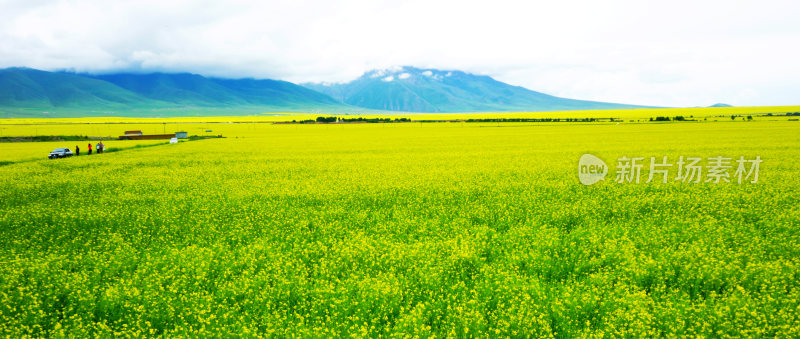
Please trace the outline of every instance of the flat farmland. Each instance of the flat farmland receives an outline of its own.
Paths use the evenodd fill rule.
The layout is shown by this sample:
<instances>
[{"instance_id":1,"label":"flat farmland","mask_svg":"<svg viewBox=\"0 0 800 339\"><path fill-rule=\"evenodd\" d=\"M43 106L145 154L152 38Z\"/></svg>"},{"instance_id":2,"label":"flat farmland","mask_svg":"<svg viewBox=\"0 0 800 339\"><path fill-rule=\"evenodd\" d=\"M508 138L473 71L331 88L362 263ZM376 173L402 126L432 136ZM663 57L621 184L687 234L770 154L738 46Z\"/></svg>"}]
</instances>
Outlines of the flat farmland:
<instances>
[{"instance_id":1,"label":"flat farmland","mask_svg":"<svg viewBox=\"0 0 800 339\"><path fill-rule=\"evenodd\" d=\"M188 131L192 134L222 134L224 138L130 147L106 141L119 152L54 160L44 159L55 143L0 143L0 333L7 336L109 336L113 335L222 336L246 335L349 336L468 336L478 333L500 336L568 337L597 335L626 336L800 336L800 213L797 208L800 189L800 123L784 119L745 121L740 117L736 121L655 123L430 123L275 125L266 123L212 124L188 120L181 126L141 121L141 129L121 125L59 125L53 128L3 124L3 136L36 134L114 136L127 129ZM699 157L705 167L713 157L731 158L729 182L708 182L708 166L700 183L676 180L679 157ZM586 187L578 181L578 159L588 153L603 159L610 169L607 179ZM615 181L615 166L620 158L643 157L641 183ZM758 182L735 180L738 158L761 159ZM667 182L647 181L651 157L672 163Z\"/></svg>"}]
</instances>

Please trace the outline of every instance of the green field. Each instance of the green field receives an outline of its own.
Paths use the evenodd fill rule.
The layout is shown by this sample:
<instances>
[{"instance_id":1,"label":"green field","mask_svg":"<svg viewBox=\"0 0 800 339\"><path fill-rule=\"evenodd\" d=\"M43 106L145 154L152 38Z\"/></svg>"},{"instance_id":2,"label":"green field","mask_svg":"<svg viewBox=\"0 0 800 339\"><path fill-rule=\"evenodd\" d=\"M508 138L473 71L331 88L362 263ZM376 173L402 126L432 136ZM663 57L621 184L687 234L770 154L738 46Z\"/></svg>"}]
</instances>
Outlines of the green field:
<instances>
[{"instance_id":1,"label":"green field","mask_svg":"<svg viewBox=\"0 0 800 339\"><path fill-rule=\"evenodd\" d=\"M54 145L47 143L0 144L0 333L4 336L277 336L520 337L631 336L800 337L800 180L800 121L745 120L712 122L618 124L434 123L326 125L241 124L173 126L220 131L226 138L127 148L109 140L108 146L125 148L117 152L55 160L43 159ZM619 157L718 157L763 158L758 183L614 182L614 175L589 187L578 182L578 160L586 152L600 157L613 169ZM118 135L127 125L76 125L59 125L52 134ZM26 135L32 129L41 127L4 125L3 135Z\"/></svg>"}]
</instances>

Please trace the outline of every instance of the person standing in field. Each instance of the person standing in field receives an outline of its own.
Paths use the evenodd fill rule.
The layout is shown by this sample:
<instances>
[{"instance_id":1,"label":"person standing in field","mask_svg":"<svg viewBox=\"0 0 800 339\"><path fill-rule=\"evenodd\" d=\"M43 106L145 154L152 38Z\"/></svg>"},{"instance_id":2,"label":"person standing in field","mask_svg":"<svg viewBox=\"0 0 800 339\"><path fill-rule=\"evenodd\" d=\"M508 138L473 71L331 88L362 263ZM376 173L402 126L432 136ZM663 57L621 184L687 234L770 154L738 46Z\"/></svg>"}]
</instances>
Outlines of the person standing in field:
<instances>
[{"instance_id":1,"label":"person standing in field","mask_svg":"<svg viewBox=\"0 0 800 339\"><path fill-rule=\"evenodd\" d=\"M78 156L80 154L80 150L78 146L76 144L75 151L75 156Z\"/></svg>"},{"instance_id":2,"label":"person standing in field","mask_svg":"<svg viewBox=\"0 0 800 339\"><path fill-rule=\"evenodd\" d=\"M99 152L101 153L105 151L105 146L102 142L101 140L98 145Z\"/></svg>"},{"instance_id":3,"label":"person standing in field","mask_svg":"<svg viewBox=\"0 0 800 339\"><path fill-rule=\"evenodd\" d=\"M95 149L97 154L98 154L102 153L102 149L100 143L97 143Z\"/></svg>"},{"instance_id":4,"label":"person standing in field","mask_svg":"<svg viewBox=\"0 0 800 339\"><path fill-rule=\"evenodd\" d=\"M88 147L88 155L91 155L92 153L92 146L90 142L87 147Z\"/></svg>"}]
</instances>

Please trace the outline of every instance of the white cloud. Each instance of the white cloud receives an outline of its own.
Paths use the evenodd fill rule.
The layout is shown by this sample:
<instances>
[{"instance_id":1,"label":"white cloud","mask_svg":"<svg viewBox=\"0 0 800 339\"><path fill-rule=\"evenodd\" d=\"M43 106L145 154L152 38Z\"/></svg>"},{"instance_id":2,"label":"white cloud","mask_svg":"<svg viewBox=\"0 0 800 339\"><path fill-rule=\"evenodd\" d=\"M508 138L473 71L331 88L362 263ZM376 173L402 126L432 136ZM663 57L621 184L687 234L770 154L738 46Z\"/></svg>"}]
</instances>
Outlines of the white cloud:
<instances>
[{"instance_id":1,"label":"white cloud","mask_svg":"<svg viewBox=\"0 0 800 339\"><path fill-rule=\"evenodd\" d=\"M800 2L779 0L701 1L678 0L669 2L624 0L594 1L435 1L279 1L103 1L99 0L49 1L0 0L0 67L18 66L97 72L124 70L159 71L187 71L213 76L275 78L296 82L319 81L341 82L352 79L371 69L383 69L389 72L372 74L377 78L402 71L395 65L411 65L423 68L458 69L492 76L500 80L550 94L585 99L671 106L708 105L718 101L739 105L799 104L800 81L795 60L800 51L800 26L795 24ZM386 23L385 17L415 17L415 25L395 25Z\"/></svg>"},{"instance_id":2,"label":"white cloud","mask_svg":"<svg viewBox=\"0 0 800 339\"><path fill-rule=\"evenodd\" d=\"M406 72L399 74L398 77L400 79L406 79L412 76L411 75L410 73L404 73Z\"/></svg>"},{"instance_id":3,"label":"white cloud","mask_svg":"<svg viewBox=\"0 0 800 339\"><path fill-rule=\"evenodd\" d=\"M425 76L428 76L429 77L433 75L433 72L429 70L422 72L421 74Z\"/></svg>"},{"instance_id":4,"label":"white cloud","mask_svg":"<svg viewBox=\"0 0 800 339\"><path fill-rule=\"evenodd\" d=\"M388 76L382 79L381 80L385 82L390 82L394 80L395 79L394 76L390 76L392 75Z\"/></svg>"}]
</instances>

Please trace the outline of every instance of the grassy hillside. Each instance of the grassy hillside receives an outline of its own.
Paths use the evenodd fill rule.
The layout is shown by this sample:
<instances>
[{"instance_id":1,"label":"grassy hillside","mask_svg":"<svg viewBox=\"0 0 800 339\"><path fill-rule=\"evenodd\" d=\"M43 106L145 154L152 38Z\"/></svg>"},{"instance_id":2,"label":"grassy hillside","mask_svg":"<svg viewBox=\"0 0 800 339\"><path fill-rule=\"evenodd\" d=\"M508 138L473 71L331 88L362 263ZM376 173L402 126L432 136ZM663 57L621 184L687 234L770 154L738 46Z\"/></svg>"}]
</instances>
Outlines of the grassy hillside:
<instances>
[{"instance_id":1,"label":"grassy hillside","mask_svg":"<svg viewBox=\"0 0 800 339\"><path fill-rule=\"evenodd\" d=\"M115 74L94 76L95 78L104 80L136 93L152 99L179 104L186 104L200 106L256 106L277 107L295 105L303 107L324 106L337 106L337 101L325 95L285 81L246 79L226 79L208 78L193 74L173 74L155 73L153 74Z\"/></svg>"},{"instance_id":2,"label":"grassy hillside","mask_svg":"<svg viewBox=\"0 0 800 339\"><path fill-rule=\"evenodd\" d=\"M26 108L37 109L58 108L76 109L85 107L104 108L120 108L144 106L162 107L164 103L153 101L104 81L69 74L48 72L21 68L0 69L0 106L6 109L15 108Z\"/></svg>"},{"instance_id":3,"label":"grassy hillside","mask_svg":"<svg viewBox=\"0 0 800 339\"><path fill-rule=\"evenodd\" d=\"M245 115L268 111L311 111L323 109L338 111L351 109L322 94L284 81L244 79L235 80L207 78L192 74L117 74L98 76L41 71L23 68L0 69L0 117L12 118L41 117L112 116L133 116L146 117L150 116L221 115Z\"/></svg>"}]
</instances>

